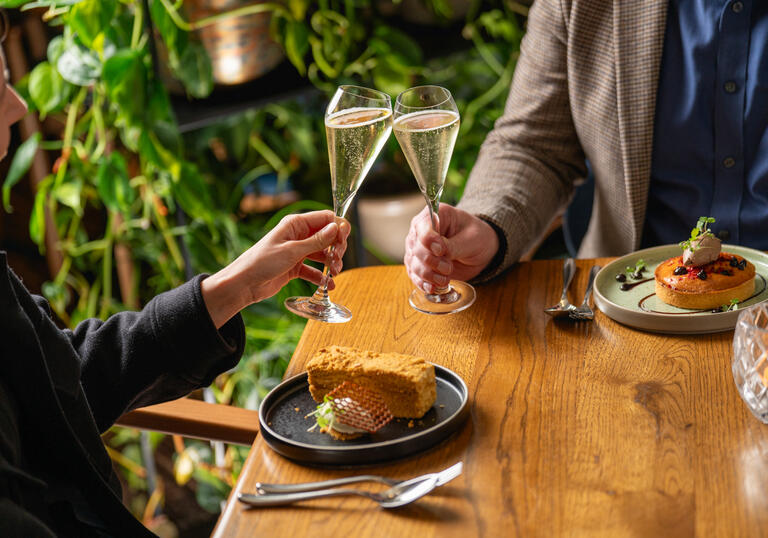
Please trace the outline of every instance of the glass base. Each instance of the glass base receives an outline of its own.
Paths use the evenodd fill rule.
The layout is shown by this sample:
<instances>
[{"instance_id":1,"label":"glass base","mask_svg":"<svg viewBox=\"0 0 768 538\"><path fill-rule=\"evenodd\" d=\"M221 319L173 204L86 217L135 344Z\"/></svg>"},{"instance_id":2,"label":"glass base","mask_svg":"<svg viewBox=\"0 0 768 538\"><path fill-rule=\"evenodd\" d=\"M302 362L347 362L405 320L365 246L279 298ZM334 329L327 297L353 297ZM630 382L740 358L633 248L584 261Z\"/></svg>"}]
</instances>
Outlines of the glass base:
<instances>
[{"instance_id":1,"label":"glass base","mask_svg":"<svg viewBox=\"0 0 768 538\"><path fill-rule=\"evenodd\" d=\"M418 289L414 289L410 295L409 302L414 309L423 313L437 315L456 313L464 310L473 304L476 298L476 293L474 289L470 284L460 281L451 281L449 285L449 291L443 294L428 294Z\"/></svg>"},{"instance_id":2,"label":"glass base","mask_svg":"<svg viewBox=\"0 0 768 538\"><path fill-rule=\"evenodd\" d=\"M344 323L350 321L352 316L351 311L344 306L335 304L331 302L325 296L325 300L318 300L313 296L311 297L291 297L285 300L284 304L287 309L294 313L307 319L331 323Z\"/></svg>"}]
</instances>

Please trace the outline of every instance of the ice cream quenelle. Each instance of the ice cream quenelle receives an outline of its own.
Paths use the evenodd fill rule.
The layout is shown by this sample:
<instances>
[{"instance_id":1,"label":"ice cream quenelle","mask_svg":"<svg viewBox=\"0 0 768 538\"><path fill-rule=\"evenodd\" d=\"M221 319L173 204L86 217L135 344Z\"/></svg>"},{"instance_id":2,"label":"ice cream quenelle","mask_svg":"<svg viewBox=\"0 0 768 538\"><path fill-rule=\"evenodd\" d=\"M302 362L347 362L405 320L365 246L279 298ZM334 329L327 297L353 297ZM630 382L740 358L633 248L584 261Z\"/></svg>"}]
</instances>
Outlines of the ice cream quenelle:
<instances>
[{"instance_id":1,"label":"ice cream quenelle","mask_svg":"<svg viewBox=\"0 0 768 538\"><path fill-rule=\"evenodd\" d=\"M721 241L712 232L709 228L709 224L715 222L714 217L700 217L695 228L691 231L691 237L687 240L682 242L680 246L684 248L683 255L683 264L687 266L700 266L717 260L721 250Z\"/></svg>"},{"instance_id":2,"label":"ice cream quenelle","mask_svg":"<svg viewBox=\"0 0 768 538\"><path fill-rule=\"evenodd\" d=\"M721 241L709 232L705 235L702 235L691 241L690 246L683 251L683 263L687 266L700 266L714 261L718 259L721 249Z\"/></svg>"}]
</instances>

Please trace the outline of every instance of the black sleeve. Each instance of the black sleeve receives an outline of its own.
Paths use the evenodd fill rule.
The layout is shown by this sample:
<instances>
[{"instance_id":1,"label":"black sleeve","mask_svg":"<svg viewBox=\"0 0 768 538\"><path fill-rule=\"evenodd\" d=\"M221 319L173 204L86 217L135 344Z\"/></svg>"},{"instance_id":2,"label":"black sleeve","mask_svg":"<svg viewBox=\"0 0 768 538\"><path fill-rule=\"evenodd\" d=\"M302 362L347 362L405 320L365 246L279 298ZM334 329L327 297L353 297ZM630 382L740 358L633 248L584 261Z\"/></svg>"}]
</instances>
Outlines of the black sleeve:
<instances>
[{"instance_id":1,"label":"black sleeve","mask_svg":"<svg viewBox=\"0 0 768 538\"><path fill-rule=\"evenodd\" d=\"M200 275L175 289L155 296L141 312L120 312L103 321L92 319L83 321L73 331L65 330L81 361L81 382L100 431L107 430L122 413L134 408L175 399L201 387L208 386L218 374L235 366L243 353L245 337L242 317L238 314L217 330L210 318L201 293L200 283L207 275Z\"/></svg>"},{"instance_id":2,"label":"black sleeve","mask_svg":"<svg viewBox=\"0 0 768 538\"><path fill-rule=\"evenodd\" d=\"M485 222L489 224L496 234L498 239L499 247L494 256L491 260L481 272L470 281L473 283L481 283L490 279L491 276L497 274L499 268L505 259L507 248L507 242L506 237L502 229L497 224L492 221L479 217Z\"/></svg>"},{"instance_id":3,"label":"black sleeve","mask_svg":"<svg viewBox=\"0 0 768 538\"><path fill-rule=\"evenodd\" d=\"M0 497L0 522L2 522L2 529L5 536L16 536L30 538L55 538L55 534L41 521L29 512L22 506L15 503L8 498Z\"/></svg>"}]
</instances>

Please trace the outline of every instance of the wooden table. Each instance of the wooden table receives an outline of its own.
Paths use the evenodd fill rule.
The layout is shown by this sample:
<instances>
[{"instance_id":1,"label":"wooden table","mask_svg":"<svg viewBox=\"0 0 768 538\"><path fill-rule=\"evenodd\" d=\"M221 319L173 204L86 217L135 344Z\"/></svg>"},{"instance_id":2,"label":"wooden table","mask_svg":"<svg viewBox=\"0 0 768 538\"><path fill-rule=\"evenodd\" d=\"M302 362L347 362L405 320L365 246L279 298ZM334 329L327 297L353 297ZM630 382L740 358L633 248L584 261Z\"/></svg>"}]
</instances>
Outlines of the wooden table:
<instances>
[{"instance_id":1,"label":"wooden table","mask_svg":"<svg viewBox=\"0 0 768 538\"><path fill-rule=\"evenodd\" d=\"M259 437L255 442L237 485L215 530L214 536L320 537L325 536L469 537L476 536L768 536L768 429L749 414L736 391L730 368L732 332L692 336L667 336L642 332L620 325L598 312L594 322L554 321L541 310L559 299L563 269L560 260L522 263L493 283L479 287L476 305L459 315L433 317L414 312L406 302L411 286L402 267L375 267L346 271L339 276L332 297L353 310L353 321L338 326L309 321L285 376L298 374L315 350L329 343L420 355L459 373L470 387L471 417L459 434L428 452L400 462L365 469L385 476L404 477L442 469L462 459L465 474L409 507L388 512L359 497L323 499L283 508L247 509L234 499L238 491L252 492L256 481L287 483L347 476L356 471L315 469L298 465L276 454ZM581 302L591 261L580 260L570 295L572 302Z\"/></svg>"}]
</instances>

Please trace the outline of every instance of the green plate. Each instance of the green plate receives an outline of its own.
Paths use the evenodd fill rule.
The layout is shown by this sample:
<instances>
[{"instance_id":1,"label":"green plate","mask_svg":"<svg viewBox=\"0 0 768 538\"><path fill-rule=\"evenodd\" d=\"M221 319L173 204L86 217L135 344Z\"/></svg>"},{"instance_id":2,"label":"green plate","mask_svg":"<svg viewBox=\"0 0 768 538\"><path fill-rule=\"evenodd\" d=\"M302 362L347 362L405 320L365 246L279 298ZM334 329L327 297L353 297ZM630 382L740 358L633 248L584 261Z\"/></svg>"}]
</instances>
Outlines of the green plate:
<instances>
[{"instance_id":1,"label":"green plate","mask_svg":"<svg viewBox=\"0 0 768 538\"><path fill-rule=\"evenodd\" d=\"M655 286L653 275L656 268L664 260L681 254L681 248L677 245L667 245L641 250L622 257L604 267L598 274L595 281L595 303L603 313L618 322L636 328L653 332L676 334L690 334L719 332L732 330L735 326L740 309L768 300L768 255L753 249L731 245L723 245L722 250L742 256L754 264L756 268L756 276L755 295L739 305L737 310L714 313L710 311L688 310L668 305L657 298L654 292ZM625 292L620 289L621 283L615 280L616 274L623 272L627 266L634 267L640 258L645 261L647 268L645 274L650 280L642 283ZM631 284L637 281L628 278L626 282Z\"/></svg>"}]
</instances>

